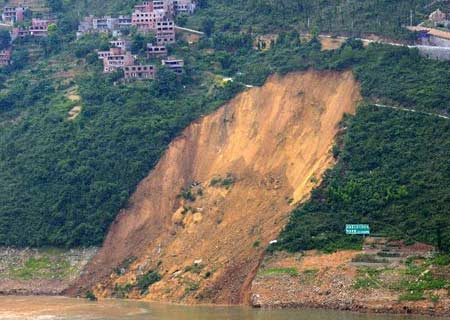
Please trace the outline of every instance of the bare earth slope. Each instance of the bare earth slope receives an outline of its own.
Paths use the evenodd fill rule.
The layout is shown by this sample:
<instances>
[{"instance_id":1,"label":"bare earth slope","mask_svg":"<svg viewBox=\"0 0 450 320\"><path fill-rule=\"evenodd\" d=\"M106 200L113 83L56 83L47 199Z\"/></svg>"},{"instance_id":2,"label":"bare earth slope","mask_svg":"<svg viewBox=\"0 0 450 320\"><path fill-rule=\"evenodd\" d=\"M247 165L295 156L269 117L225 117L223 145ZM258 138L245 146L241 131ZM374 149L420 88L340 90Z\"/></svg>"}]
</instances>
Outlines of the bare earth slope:
<instances>
[{"instance_id":1,"label":"bare earth slope","mask_svg":"<svg viewBox=\"0 0 450 320\"><path fill-rule=\"evenodd\" d=\"M253 88L241 94L214 113L201 119L187 128L180 137L173 141L153 171L141 182L125 210L121 212L111 227L101 250L89 265L84 275L69 293L74 293L94 287L97 295L104 297L117 294L117 285L133 284L137 276L155 268L162 276L162 280L154 284L144 296L147 300L184 302L190 303L203 302L234 304L248 301L249 288L269 241L275 239L286 222L294 203L304 200L327 168L334 164L330 151L343 113L353 113L357 102L360 98L358 86L350 73L310 72L294 73L284 77L272 76L262 88ZM113 273L112 269L130 257L138 258L120 275ZM130 297L142 297L136 289L126 293ZM179 196L184 188L184 196Z\"/></svg>"}]
</instances>

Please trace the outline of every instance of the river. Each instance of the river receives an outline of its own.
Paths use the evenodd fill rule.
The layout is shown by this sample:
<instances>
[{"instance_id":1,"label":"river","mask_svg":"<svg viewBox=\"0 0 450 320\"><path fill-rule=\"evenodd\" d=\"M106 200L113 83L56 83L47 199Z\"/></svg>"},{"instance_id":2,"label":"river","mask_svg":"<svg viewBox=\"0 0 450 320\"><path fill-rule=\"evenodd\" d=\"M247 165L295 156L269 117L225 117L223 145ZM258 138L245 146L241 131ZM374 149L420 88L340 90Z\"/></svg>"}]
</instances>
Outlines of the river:
<instances>
[{"instance_id":1,"label":"river","mask_svg":"<svg viewBox=\"0 0 450 320\"><path fill-rule=\"evenodd\" d=\"M109 300L97 302L92 302L82 299L75 299L60 297L22 297L2 296L0 300L0 320L7 320L123 320L227 320L358 320L422 320L431 318L417 316L413 317L399 316L372 315L331 311L302 309L296 310L269 310L253 309L245 307L227 307L197 306L193 307L165 304L160 304L121 300Z\"/></svg>"}]
</instances>

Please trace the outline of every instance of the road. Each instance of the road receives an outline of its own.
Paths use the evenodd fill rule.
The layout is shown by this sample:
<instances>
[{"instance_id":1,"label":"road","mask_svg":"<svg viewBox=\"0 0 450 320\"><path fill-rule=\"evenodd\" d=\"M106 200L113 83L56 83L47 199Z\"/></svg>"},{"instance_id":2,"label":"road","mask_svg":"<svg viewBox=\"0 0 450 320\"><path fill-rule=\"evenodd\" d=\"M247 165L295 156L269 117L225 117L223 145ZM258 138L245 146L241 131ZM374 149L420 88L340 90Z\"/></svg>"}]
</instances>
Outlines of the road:
<instances>
[{"instance_id":1,"label":"road","mask_svg":"<svg viewBox=\"0 0 450 320\"><path fill-rule=\"evenodd\" d=\"M449 116L441 115L443 114L425 112L423 111L419 111L402 107L391 106L380 104L371 104L381 108L385 108L397 110L414 113L430 116L437 117L443 119L450 119L450 117Z\"/></svg>"}]
</instances>

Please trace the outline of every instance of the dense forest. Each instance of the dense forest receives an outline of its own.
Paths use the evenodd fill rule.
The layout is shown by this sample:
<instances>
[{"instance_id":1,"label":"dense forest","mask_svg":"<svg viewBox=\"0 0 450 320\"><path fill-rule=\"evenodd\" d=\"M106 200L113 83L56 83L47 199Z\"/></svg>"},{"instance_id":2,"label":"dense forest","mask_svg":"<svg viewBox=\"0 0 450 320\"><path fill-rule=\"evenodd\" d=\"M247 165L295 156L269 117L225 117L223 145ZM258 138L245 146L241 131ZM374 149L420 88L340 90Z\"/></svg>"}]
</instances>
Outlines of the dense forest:
<instances>
[{"instance_id":1,"label":"dense forest","mask_svg":"<svg viewBox=\"0 0 450 320\"><path fill-rule=\"evenodd\" d=\"M198 15L182 19L186 25L198 26L209 33L197 43L190 44L181 40L170 48L170 53L186 60L186 74L179 78L162 68L156 81L117 83L120 74L103 75L101 64L93 50L107 47L108 38L103 35L88 36L76 41L74 33L81 13L92 11L96 13L128 12L136 1L49 1L51 9L60 17L57 29L46 39L26 39L15 43L14 64L0 73L0 245L35 246L51 245L74 247L100 244L109 225L140 181L154 165L171 140L194 119L213 110L245 87L241 84L261 85L268 75L312 68L323 70L353 70L361 85L362 93L368 102L379 101L392 105L445 114L449 112L450 91L445 84L450 82L450 64L423 59L416 50L373 44L365 49L360 41L348 40L339 51L322 51L318 39L300 41L298 31L281 32L270 50L255 50L253 41L256 31L275 32L286 27L272 22L304 23L303 15L282 17L278 6L293 6L280 11L294 13L307 3L312 16L309 23L326 31L314 18L317 10L327 6L314 6L315 1L266 1L229 1L227 6L220 0L202 1ZM381 218L398 227L386 229L382 223L374 225L374 231L400 237L408 237L448 246L448 239L443 235L449 227L444 205L449 161L446 153L448 126L444 120L362 106L356 116L346 120L347 132L334 150L339 164L328 173L322 186L315 190L311 201L295 210L290 223L281 237L280 248L295 250L309 248L332 249L333 237L340 232L345 219L359 219L370 222ZM376 7L380 15L388 15L381 5L392 1L346 1L342 3ZM357 246L359 238L340 238L335 247ZM79 104L83 110L75 120L68 120L67 112ZM233 11L238 8L253 15L255 30L247 29L252 21ZM413 2L414 8L419 8L426 1L400 1L399 8ZM431 162L424 141L433 146L436 159ZM139 50L143 39L132 33L133 47ZM217 79L231 75L236 81L225 84ZM80 95L80 102L68 98L71 91ZM367 26L356 24L360 30L374 31ZM387 20L393 29L402 24ZM306 217L311 217L311 224L304 223ZM420 228L430 231L419 235ZM394 16L401 11L393 8Z\"/></svg>"},{"instance_id":2,"label":"dense forest","mask_svg":"<svg viewBox=\"0 0 450 320\"><path fill-rule=\"evenodd\" d=\"M205 8L198 13L190 23L194 27L200 27L205 19L210 19L214 22L216 30L225 31L239 31L243 29L251 32L266 33L285 31L293 29L299 32L308 32L316 29L321 32L352 36L365 36L374 34L396 39L410 40L412 36L404 27L411 23L415 25L421 21L435 8L444 8L450 4L435 0L430 7L431 0L387 0L365 1L331 0L281 0L277 1L269 0L207 0Z\"/></svg>"}]
</instances>

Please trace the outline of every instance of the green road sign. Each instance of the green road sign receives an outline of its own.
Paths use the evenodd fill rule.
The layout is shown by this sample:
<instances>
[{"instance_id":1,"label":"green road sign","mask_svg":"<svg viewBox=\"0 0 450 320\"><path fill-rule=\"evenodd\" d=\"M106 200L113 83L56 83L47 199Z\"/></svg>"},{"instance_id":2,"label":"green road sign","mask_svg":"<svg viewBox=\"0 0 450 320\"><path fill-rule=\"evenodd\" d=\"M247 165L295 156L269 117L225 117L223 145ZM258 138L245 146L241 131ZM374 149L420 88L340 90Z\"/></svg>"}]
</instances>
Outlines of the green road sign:
<instances>
[{"instance_id":1,"label":"green road sign","mask_svg":"<svg viewBox=\"0 0 450 320\"><path fill-rule=\"evenodd\" d=\"M367 224L347 224L346 227L346 234L353 235L366 235L370 234L370 226Z\"/></svg>"}]
</instances>

